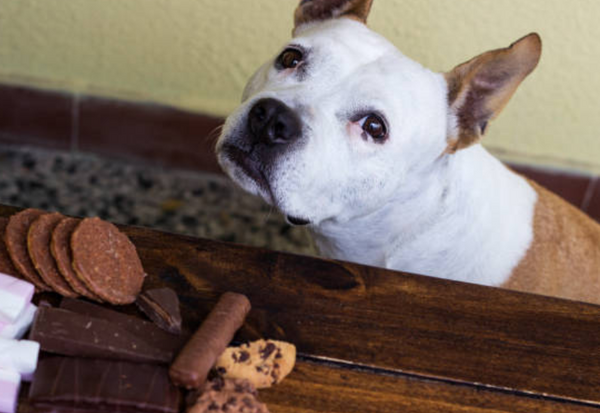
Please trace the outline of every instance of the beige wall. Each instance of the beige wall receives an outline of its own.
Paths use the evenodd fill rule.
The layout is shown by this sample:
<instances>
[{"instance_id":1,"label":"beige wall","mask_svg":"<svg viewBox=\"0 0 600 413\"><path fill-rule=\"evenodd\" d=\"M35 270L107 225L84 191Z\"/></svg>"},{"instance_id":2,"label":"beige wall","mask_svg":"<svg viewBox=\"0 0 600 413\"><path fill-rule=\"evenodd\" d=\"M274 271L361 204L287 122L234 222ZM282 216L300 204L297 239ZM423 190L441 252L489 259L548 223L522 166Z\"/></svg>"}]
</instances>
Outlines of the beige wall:
<instances>
[{"instance_id":1,"label":"beige wall","mask_svg":"<svg viewBox=\"0 0 600 413\"><path fill-rule=\"evenodd\" d=\"M237 104L245 81L257 66L273 54L289 37L295 0L0 0L0 81L165 103L224 116ZM407 55L435 70L443 71L485 50L505 46L525 34L535 30L543 36L544 48L541 64L531 77L527 79L499 119L491 126L486 142L487 147L506 159L553 165L596 172L600 172L600 22L600 0L375 0L369 25L389 38Z\"/></svg>"}]
</instances>

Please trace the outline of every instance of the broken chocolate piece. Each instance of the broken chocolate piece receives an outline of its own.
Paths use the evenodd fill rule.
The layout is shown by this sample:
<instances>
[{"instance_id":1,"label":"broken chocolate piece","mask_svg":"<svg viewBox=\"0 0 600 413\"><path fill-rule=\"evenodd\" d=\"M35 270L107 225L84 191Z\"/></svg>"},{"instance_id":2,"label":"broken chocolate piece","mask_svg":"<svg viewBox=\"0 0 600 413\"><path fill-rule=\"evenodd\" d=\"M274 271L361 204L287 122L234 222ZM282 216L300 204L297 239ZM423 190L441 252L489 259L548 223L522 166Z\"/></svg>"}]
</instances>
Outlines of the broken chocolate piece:
<instances>
[{"instance_id":1,"label":"broken chocolate piece","mask_svg":"<svg viewBox=\"0 0 600 413\"><path fill-rule=\"evenodd\" d=\"M159 327L173 334L181 334L181 325L182 321L180 311L179 300L175 291L169 288L161 288L146 291L139 296L136 301L137 306Z\"/></svg>"},{"instance_id":2,"label":"broken chocolate piece","mask_svg":"<svg viewBox=\"0 0 600 413\"><path fill-rule=\"evenodd\" d=\"M60 308L74 312L78 314L106 320L143 339L153 346L163 351L175 354L182 348L188 337L176 337L166 332L158 327L153 323L100 306L86 301L68 298L63 298L60 305Z\"/></svg>"},{"instance_id":3,"label":"broken chocolate piece","mask_svg":"<svg viewBox=\"0 0 600 413\"><path fill-rule=\"evenodd\" d=\"M247 297L243 295L229 292L222 295L214 308L179 354L169 370L170 377L175 384L189 389L202 387L211 368L232 339L236 331L242 326L251 306Z\"/></svg>"},{"instance_id":4,"label":"broken chocolate piece","mask_svg":"<svg viewBox=\"0 0 600 413\"><path fill-rule=\"evenodd\" d=\"M174 353L156 347L144 339L131 333L115 324L105 320L75 313L67 310L54 308L39 308L33 323L29 339L40 343L42 350L51 353L80 357L93 357L117 360L125 360L135 362L160 363L168 363L172 360Z\"/></svg>"},{"instance_id":5,"label":"broken chocolate piece","mask_svg":"<svg viewBox=\"0 0 600 413\"><path fill-rule=\"evenodd\" d=\"M60 357L51 357L40 360L29 394L30 400L36 411L80 411L109 412L178 413L181 396L177 388L170 383L166 368L161 366L114 361Z\"/></svg>"}]
</instances>

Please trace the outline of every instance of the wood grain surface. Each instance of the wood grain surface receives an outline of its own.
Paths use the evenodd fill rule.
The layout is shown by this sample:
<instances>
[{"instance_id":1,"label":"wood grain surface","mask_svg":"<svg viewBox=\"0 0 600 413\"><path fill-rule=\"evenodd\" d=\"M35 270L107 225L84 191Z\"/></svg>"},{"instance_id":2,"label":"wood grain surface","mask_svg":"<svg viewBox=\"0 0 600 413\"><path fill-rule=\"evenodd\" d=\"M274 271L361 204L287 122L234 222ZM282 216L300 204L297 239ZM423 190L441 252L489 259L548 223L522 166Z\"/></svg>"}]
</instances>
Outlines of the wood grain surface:
<instances>
[{"instance_id":1,"label":"wood grain surface","mask_svg":"<svg viewBox=\"0 0 600 413\"><path fill-rule=\"evenodd\" d=\"M422 412L575 412L600 411L600 306L544 297L396 272L354 264L294 255L131 227L121 227L136 245L148 276L144 288L169 286L179 293L186 329L195 329L224 291L246 293L254 306L236 341L265 337L290 341L297 345L302 362L284 383L261 394L272 412L380 412L389 411ZM0 206L0 217L13 213L15 209Z\"/></svg>"}]
</instances>

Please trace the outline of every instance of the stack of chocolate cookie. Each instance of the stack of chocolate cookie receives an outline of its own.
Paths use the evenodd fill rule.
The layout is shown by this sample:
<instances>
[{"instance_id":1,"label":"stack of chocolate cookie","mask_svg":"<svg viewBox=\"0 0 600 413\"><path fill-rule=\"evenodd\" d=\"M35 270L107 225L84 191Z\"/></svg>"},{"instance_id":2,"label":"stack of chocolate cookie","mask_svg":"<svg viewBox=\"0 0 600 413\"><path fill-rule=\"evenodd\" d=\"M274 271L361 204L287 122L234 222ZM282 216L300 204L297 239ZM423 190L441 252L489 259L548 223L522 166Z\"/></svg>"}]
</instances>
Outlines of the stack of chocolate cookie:
<instances>
[{"instance_id":1,"label":"stack of chocolate cookie","mask_svg":"<svg viewBox=\"0 0 600 413\"><path fill-rule=\"evenodd\" d=\"M97 218L78 219L65 216L59 213L50 213L36 209L26 209L8 218L0 218L0 272L18 276L34 284L37 291L54 291L66 297L76 297L81 296L97 301L120 305L133 303L141 290L145 275L143 268L135 247L126 235L119 231L117 227L110 223Z\"/></svg>"}]
</instances>

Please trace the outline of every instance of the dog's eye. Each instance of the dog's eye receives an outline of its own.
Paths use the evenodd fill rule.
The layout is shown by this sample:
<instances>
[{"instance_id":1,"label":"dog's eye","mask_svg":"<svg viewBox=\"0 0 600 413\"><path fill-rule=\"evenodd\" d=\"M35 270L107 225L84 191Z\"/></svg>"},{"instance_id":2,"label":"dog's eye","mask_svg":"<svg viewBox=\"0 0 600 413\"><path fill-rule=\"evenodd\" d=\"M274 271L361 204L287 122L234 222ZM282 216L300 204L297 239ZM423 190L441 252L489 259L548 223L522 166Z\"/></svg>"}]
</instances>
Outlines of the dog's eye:
<instances>
[{"instance_id":1,"label":"dog's eye","mask_svg":"<svg viewBox=\"0 0 600 413\"><path fill-rule=\"evenodd\" d=\"M291 69L295 68L302 62L303 56L302 52L298 49L288 48L281 53L277 60L277 66L282 69Z\"/></svg>"},{"instance_id":2,"label":"dog's eye","mask_svg":"<svg viewBox=\"0 0 600 413\"><path fill-rule=\"evenodd\" d=\"M381 117L375 114L371 114L363 118L361 126L364 132L373 138L373 140L380 142L384 141L388 137L387 128L385 123Z\"/></svg>"}]
</instances>

